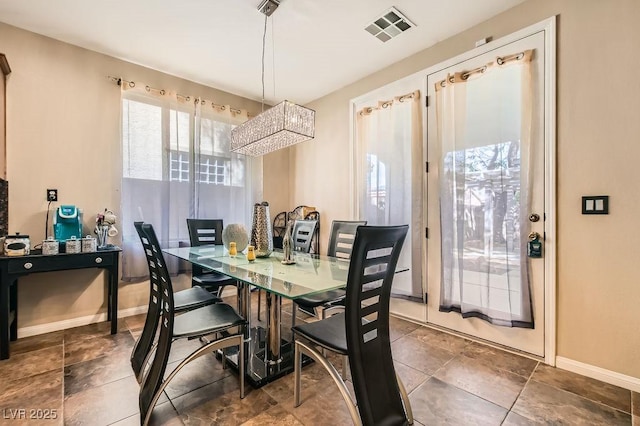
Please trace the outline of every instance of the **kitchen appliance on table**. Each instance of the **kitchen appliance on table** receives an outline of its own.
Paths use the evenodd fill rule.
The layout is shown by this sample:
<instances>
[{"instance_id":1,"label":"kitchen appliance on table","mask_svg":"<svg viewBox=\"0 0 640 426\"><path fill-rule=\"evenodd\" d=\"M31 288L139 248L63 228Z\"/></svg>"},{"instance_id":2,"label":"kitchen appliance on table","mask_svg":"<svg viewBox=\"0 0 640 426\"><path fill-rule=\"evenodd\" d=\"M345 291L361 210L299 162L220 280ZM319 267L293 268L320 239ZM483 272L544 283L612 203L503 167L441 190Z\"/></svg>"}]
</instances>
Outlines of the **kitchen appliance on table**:
<instances>
[{"instance_id":1,"label":"kitchen appliance on table","mask_svg":"<svg viewBox=\"0 0 640 426\"><path fill-rule=\"evenodd\" d=\"M54 238L61 242L61 246L66 240L77 239L79 243L83 236L82 229L82 211L74 205L61 205L56 210L53 223L54 233Z\"/></svg>"}]
</instances>

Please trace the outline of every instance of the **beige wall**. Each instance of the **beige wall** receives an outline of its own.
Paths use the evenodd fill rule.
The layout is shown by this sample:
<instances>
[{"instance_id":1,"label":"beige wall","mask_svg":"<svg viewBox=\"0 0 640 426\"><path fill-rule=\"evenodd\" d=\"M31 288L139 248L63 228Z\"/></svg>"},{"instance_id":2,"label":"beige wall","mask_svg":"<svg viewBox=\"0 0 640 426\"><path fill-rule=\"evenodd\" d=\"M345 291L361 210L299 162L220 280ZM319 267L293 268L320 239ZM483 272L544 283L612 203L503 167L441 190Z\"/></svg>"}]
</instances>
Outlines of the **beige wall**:
<instances>
[{"instance_id":1,"label":"beige wall","mask_svg":"<svg viewBox=\"0 0 640 426\"><path fill-rule=\"evenodd\" d=\"M259 103L31 33L0 23L1 50L6 54L12 69L7 85L7 169L9 185L9 232L29 234L33 244L44 239L46 202L45 189L58 188L60 203L76 204L84 210L85 232L89 232L96 213L108 207L118 212L120 204L120 90L106 76L119 76L160 88L174 89L179 93L199 96L255 113L261 110ZM95 270L75 271L33 275L19 280L19 328L107 312L103 274ZM146 305L148 296L147 283L131 284L120 283L120 309ZM288 167L288 154L283 152L270 155L272 162L263 168L268 183L285 180ZM288 200L288 187L286 191L278 191L273 194L278 208L284 208ZM267 189L265 199L272 195Z\"/></svg>"},{"instance_id":2,"label":"beige wall","mask_svg":"<svg viewBox=\"0 0 640 426\"><path fill-rule=\"evenodd\" d=\"M640 81L633 76L640 67L640 56L636 54L640 41L640 2L633 0L602 1L598 0L530 0L494 18L318 100L309 105L317 111L316 140L295 146L291 151L291 204L310 203L316 205L323 215L322 243L325 248L331 219L349 218L349 101L379 87L472 49L476 40L491 36L495 39L558 14L557 73L558 270L557 337L557 355L635 377L640 378L640 281L638 277L637 214L640 210L640 198L636 193L640 183L640 144L636 141L640 130ZM610 195L611 214L607 216L581 216L581 195Z\"/></svg>"}]
</instances>

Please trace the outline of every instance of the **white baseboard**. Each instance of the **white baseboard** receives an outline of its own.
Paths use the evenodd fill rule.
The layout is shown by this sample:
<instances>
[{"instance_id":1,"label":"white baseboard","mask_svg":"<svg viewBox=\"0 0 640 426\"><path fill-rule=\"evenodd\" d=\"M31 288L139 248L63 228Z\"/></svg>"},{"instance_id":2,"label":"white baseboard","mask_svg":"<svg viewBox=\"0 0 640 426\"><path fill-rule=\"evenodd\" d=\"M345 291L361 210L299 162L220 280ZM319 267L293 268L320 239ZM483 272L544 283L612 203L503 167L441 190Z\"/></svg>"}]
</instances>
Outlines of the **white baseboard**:
<instances>
[{"instance_id":1,"label":"white baseboard","mask_svg":"<svg viewBox=\"0 0 640 426\"><path fill-rule=\"evenodd\" d=\"M569 371L607 383L621 387L636 392L640 392L640 378L633 377L595 366L570 359L562 357L556 357L556 367L562 369Z\"/></svg>"},{"instance_id":2,"label":"white baseboard","mask_svg":"<svg viewBox=\"0 0 640 426\"><path fill-rule=\"evenodd\" d=\"M105 321L107 320L107 312L103 313L74 318L55 322L20 328L17 329L18 338L22 338L66 329ZM118 319L143 313L146 313L148 307L147 305L124 309L118 311Z\"/></svg>"}]
</instances>

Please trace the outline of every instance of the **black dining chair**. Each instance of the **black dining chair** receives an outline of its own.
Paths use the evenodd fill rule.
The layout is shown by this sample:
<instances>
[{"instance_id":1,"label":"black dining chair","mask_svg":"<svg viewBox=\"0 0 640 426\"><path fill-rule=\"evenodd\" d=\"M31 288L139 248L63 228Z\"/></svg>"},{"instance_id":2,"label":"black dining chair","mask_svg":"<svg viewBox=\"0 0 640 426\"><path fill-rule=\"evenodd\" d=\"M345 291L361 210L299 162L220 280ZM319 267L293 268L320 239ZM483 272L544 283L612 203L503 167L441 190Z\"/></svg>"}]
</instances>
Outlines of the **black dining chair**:
<instances>
[{"instance_id":1,"label":"black dining chair","mask_svg":"<svg viewBox=\"0 0 640 426\"><path fill-rule=\"evenodd\" d=\"M160 316L160 311L158 307L160 296L160 275L155 268L149 267L150 275L149 279L150 289L147 315L142 333L138 338L134 346L131 357L132 368L137 379L141 381L143 368L148 362L148 357L154 352L157 333L157 326ZM201 287L195 286L174 293L174 313L180 313L223 301ZM141 241L148 265L155 265L155 256L150 242L143 230L143 222L135 222L134 226Z\"/></svg>"},{"instance_id":2,"label":"black dining chair","mask_svg":"<svg viewBox=\"0 0 640 426\"><path fill-rule=\"evenodd\" d=\"M222 238L223 224L223 220L219 219L194 219L186 218L191 247L195 247L205 245L223 245ZM192 264L192 285L200 286L206 289L218 297L220 297L225 286L237 284L235 280L215 271L208 270L200 266Z\"/></svg>"},{"instance_id":3,"label":"black dining chair","mask_svg":"<svg viewBox=\"0 0 640 426\"><path fill-rule=\"evenodd\" d=\"M404 425L413 423L413 417L407 393L394 368L389 335L389 304L392 284L400 252L408 230L408 226L361 226L357 229L349 268L344 312L316 322L302 324L292 328L295 336L294 373L294 407L301 404L301 380L302 354L309 356L321 364L330 373L347 405L354 424L375 425ZM354 403L344 382L337 370L316 347L348 356L355 399Z\"/></svg>"},{"instance_id":4,"label":"black dining chair","mask_svg":"<svg viewBox=\"0 0 640 426\"><path fill-rule=\"evenodd\" d=\"M166 387L182 368L190 362L204 355L222 349L224 358L224 349L238 346L238 358L240 386L240 397L244 399L244 333L247 322L229 305L225 303L212 304L177 315L175 315L175 302L171 280L153 227L149 224L141 224L142 237L146 239L152 253L152 261L149 261L149 272L158 276L157 302L153 307L153 312L148 312L148 317L158 318L156 325L159 329L157 348L151 359L150 367L143 374L139 396L139 403L141 424L145 425L149 423L154 406ZM180 339L191 339L213 335L215 339L209 341L187 356L165 377L166 369L173 341Z\"/></svg>"},{"instance_id":5,"label":"black dining chair","mask_svg":"<svg viewBox=\"0 0 640 426\"><path fill-rule=\"evenodd\" d=\"M336 258L347 263L350 259L357 227L366 225L368 221L332 221L327 256ZM344 300L346 293L344 289L323 292L298 298L293 301L293 311L292 326L295 326L296 320L297 307L304 312L313 316L318 316L316 311L318 307L322 307L322 318L325 318L330 311L334 308L342 309L340 305Z\"/></svg>"},{"instance_id":6,"label":"black dining chair","mask_svg":"<svg viewBox=\"0 0 640 426\"><path fill-rule=\"evenodd\" d=\"M292 249L299 252L306 253L310 253L312 240L318 221L314 220L305 219L303 220L295 220L292 231L293 246Z\"/></svg>"}]
</instances>

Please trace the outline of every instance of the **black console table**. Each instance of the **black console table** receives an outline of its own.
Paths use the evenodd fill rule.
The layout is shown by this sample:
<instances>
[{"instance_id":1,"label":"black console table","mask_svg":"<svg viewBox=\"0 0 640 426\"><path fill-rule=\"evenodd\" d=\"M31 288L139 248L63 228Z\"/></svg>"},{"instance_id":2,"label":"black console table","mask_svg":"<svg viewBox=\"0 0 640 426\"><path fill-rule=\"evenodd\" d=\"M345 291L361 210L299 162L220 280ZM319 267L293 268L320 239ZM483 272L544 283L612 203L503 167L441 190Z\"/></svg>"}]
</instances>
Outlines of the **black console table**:
<instances>
[{"instance_id":1,"label":"black console table","mask_svg":"<svg viewBox=\"0 0 640 426\"><path fill-rule=\"evenodd\" d=\"M17 295L18 278L33 273L92 268L98 268L107 270L108 308L108 318L111 322L111 334L117 334L118 276L120 248L113 246L108 249L85 253L52 255L32 254L24 256L0 256L0 360L10 358L10 342L17 339L18 306Z\"/></svg>"}]
</instances>

